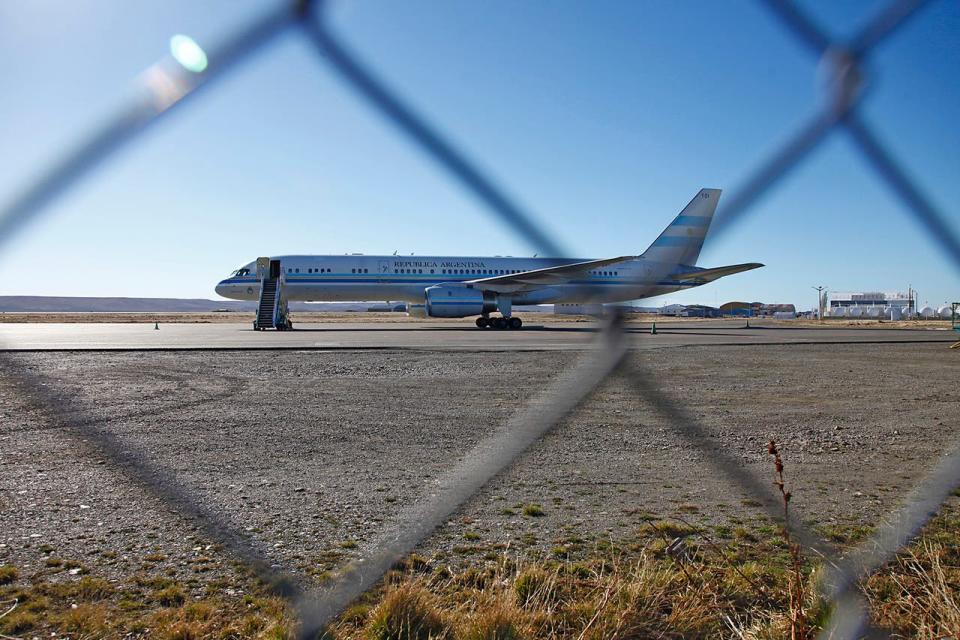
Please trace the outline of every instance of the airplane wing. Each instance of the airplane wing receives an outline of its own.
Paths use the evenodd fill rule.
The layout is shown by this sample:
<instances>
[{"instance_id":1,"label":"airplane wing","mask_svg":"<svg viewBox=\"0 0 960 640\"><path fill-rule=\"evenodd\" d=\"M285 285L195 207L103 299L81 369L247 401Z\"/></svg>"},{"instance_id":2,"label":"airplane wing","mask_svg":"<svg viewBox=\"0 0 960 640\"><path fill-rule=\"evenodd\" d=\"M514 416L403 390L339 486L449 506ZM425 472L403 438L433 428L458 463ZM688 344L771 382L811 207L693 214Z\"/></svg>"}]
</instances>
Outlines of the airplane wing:
<instances>
[{"instance_id":1,"label":"airplane wing","mask_svg":"<svg viewBox=\"0 0 960 640\"><path fill-rule=\"evenodd\" d=\"M575 277L594 269L625 261L634 259L636 256L622 256L613 258L586 261L511 274L495 276L467 281L467 284L475 285L479 288L489 289L499 291L516 291L558 284L563 284Z\"/></svg>"},{"instance_id":2,"label":"airplane wing","mask_svg":"<svg viewBox=\"0 0 960 640\"><path fill-rule=\"evenodd\" d=\"M760 263L742 263L744 264L731 265L708 269L693 270L685 272L670 274L668 278L682 282L692 282L700 284L711 282L722 277L733 274L766 266Z\"/></svg>"}]
</instances>

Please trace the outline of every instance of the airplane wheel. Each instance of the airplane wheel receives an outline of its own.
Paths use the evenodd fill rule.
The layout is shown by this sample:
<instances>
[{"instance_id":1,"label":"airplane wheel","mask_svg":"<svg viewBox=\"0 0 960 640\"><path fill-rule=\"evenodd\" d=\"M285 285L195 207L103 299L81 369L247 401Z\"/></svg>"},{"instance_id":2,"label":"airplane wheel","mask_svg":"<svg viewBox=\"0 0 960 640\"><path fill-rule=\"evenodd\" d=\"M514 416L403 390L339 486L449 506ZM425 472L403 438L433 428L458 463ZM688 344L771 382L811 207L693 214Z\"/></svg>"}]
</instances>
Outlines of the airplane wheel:
<instances>
[{"instance_id":1,"label":"airplane wheel","mask_svg":"<svg viewBox=\"0 0 960 640\"><path fill-rule=\"evenodd\" d=\"M480 317L476 319L476 326L481 329L489 327L490 322L488 318Z\"/></svg>"},{"instance_id":2,"label":"airplane wheel","mask_svg":"<svg viewBox=\"0 0 960 640\"><path fill-rule=\"evenodd\" d=\"M513 317L509 319L509 329L520 329L522 325L522 320L518 317Z\"/></svg>"},{"instance_id":3,"label":"airplane wheel","mask_svg":"<svg viewBox=\"0 0 960 640\"><path fill-rule=\"evenodd\" d=\"M491 326L496 329L503 329L507 328L507 322L505 318L500 317L491 319Z\"/></svg>"}]
</instances>

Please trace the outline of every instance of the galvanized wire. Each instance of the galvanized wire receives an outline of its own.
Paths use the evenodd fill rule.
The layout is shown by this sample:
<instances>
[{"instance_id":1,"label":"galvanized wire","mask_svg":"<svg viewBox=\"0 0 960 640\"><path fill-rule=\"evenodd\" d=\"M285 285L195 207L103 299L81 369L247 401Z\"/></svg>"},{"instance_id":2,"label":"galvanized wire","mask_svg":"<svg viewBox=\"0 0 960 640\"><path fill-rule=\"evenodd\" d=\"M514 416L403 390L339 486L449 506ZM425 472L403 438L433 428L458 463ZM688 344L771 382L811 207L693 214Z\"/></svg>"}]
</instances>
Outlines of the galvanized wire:
<instances>
[{"instance_id":1,"label":"galvanized wire","mask_svg":"<svg viewBox=\"0 0 960 640\"><path fill-rule=\"evenodd\" d=\"M670 398L640 363L625 368L625 335L616 316L606 323L592 351L549 386L500 430L488 437L437 483L427 498L406 508L396 524L365 557L343 571L328 588L318 592L304 589L295 572L278 569L257 546L238 534L229 519L202 506L188 488L133 447L88 419L70 397L7 354L0 353L0 374L13 381L22 396L53 426L96 447L123 473L193 521L293 605L300 621L300 637L313 638L355 598L374 585L397 560L414 549L453 513L589 397L592 391L616 370L625 375L640 398L662 415L690 446L704 449L708 435L682 404ZM533 215L515 203L459 150L378 79L333 31L326 19L327 1L292 1L255 21L210 51L208 69L196 75L168 60L157 63L140 78L140 94L0 209L0 249L50 204L171 109L281 35L292 32L303 34L325 62L385 119L413 141L515 233L545 255L569 255ZM863 60L927 4L920 0L893 1L847 42L834 41L791 1L763 0L764 4L797 42L819 58L829 74L827 101L732 193L718 211L708 240L712 242L744 220L757 201L800 164L836 129L848 132L868 165L905 205L908 214L960 271L960 242L944 215L905 172L858 113L864 84ZM888 516L869 540L840 559L828 558L822 595L833 603L833 611L821 637L856 638L866 633L867 607L857 585L912 539L960 481L960 446L957 442L896 511ZM706 459L746 493L757 498L775 515L770 488L756 481L731 456L713 451ZM829 556L831 550L811 532L795 523L791 534L809 548Z\"/></svg>"}]
</instances>

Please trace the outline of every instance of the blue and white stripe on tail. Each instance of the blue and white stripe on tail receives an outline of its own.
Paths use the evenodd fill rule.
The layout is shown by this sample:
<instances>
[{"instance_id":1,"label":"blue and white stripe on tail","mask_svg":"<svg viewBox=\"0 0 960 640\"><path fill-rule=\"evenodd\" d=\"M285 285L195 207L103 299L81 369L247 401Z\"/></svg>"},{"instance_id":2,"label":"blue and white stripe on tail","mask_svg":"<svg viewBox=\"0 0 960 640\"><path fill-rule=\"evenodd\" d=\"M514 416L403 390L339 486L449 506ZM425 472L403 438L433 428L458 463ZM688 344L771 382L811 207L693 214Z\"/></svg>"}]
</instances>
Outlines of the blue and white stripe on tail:
<instances>
[{"instance_id":1,"label":"blue and white stripe on tail","mask_svg":"<svg viewBox=\"0 0 960 640\"><path fill-rule=\"evenodd\" d=\"M668 263L676 265L695 265L718 203L721 189L700 189L700 191L642 255L644 259L660 263Z\"/></svg>"}]
</instances>

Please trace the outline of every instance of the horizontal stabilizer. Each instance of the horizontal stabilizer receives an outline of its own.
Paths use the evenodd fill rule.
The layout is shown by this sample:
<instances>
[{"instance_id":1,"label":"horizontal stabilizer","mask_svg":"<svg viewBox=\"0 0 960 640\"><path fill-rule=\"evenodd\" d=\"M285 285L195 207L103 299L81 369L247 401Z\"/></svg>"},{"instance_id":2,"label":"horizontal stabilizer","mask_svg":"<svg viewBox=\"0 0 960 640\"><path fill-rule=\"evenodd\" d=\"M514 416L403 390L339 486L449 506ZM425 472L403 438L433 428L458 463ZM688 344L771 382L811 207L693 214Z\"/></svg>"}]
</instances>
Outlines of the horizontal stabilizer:
<instances>
[{"instance_id":1,"label":"horizontal stabilizer","mask_svg":"<svg viewBox=\"0 0 960 640\"><path fill-rule=\"evenodd\" d=\"M670 274L668 278L681 282L702 284L713 281L725 276L734 274L766 266L760 263L742 263L744 264L730 265L716 268L691 270L679 273Z\"/></svg>"}]
</instances>

